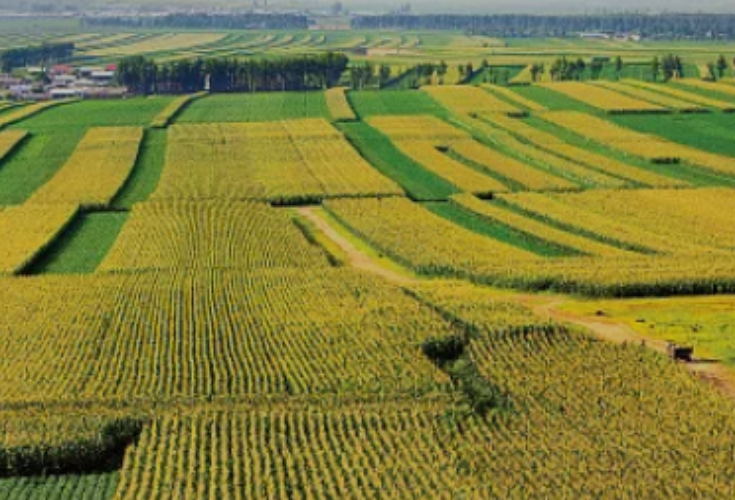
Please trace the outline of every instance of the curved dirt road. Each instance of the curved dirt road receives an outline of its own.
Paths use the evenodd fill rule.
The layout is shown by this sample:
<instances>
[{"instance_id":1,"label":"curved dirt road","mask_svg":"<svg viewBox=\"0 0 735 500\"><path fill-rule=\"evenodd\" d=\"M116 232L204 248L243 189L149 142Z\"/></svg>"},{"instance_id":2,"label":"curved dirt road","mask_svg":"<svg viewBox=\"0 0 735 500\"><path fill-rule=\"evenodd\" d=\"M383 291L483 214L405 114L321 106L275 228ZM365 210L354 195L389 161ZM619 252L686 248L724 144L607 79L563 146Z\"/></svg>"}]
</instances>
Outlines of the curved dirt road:
<instances>
[{"instance_id":1,"label":"curved dirt road","mask_svg":"<svg viewBox=\"0 0 735 500\"><path fill-rule=\"evenodd\" d=\"M561 322L583 327L599 338L616 343L632 342L641 343L666 355L666 342L648 337L637 332L626 324L601 317L589 317L576 315L559 309L561 305L569 300L561 297L554 298L518 294L515 299L530 308L534 314ZM368 255L343 236L311 207L298 208L298 213L312 223L326 236L339 246L346 256L349 264L354 268L375 274L397 285L409 285L419 283L420 279L411 277L387 268ZM735 373L718 362L696 361L683 365L694 375L718 389L731 399L735 401Z\"/></svg>"}]
</instances>

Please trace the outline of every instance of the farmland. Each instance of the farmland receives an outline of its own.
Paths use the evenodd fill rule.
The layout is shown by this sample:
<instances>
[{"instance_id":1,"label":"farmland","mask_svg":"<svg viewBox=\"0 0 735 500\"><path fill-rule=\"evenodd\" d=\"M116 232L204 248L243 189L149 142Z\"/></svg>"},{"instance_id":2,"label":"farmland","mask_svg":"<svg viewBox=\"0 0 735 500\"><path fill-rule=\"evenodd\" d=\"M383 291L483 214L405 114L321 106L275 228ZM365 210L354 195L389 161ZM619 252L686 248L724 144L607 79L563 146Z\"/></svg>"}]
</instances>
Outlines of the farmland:
<instances>
[{"instance_id":1,"label":"farmland","mask_svg":"<svg viewBox=\"0 0 735 500\"><path fill-rule=\"evenodd\" d=\"M521 68L562 51L657 53L665 43L527 42L450 34L312 32L66 33L79 41L81 62L104 62L133 52L173 61L195 54L308 54L339 46L369 48L354 61L372 60L409 68L405 57L442 57L455 64L497 55L471 85L457 85L454 70L413 90L352 90L343 86L305 92L203 93L17 105L0 113L0 494L7 498L94 499L427 498L526 499L603 498L689 499L733 497L735 405L727 379L698 381L688 366L668 359L655 349L663 339L690 345L727 373L735 369L731 336L735 287L735 149L731 137L735 99L724 81L703 83L688 76L667 84L633 78L630 66L617 79L506 86L488 81L506 68ZM624 326L653 344L609 342L596 322ZM705 43L689 47L688 71L721 48Z\"/></svg>"}]
</instances>

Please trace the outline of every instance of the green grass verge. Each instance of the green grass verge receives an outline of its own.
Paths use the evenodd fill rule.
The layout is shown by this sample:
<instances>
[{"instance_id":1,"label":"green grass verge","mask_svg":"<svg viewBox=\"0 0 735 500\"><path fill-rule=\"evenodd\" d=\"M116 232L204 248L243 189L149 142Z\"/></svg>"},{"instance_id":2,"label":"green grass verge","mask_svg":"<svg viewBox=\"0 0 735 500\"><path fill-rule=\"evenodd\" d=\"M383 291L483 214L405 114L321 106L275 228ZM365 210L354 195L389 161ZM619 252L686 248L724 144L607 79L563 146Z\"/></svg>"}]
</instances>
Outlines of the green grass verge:
<instances>
[{"instance_id":1,"label":"green grass verge","mask_svg":"<svg viewBox=\"0 0 735 500\"><path fill-rule=\"evenodd\" d=\"M81 101L51 108L18 123L12 127L28 130L38 133L43 132L55 132L72 128L80 128L114 126L146 126L175 98L170 96L158 96L157 97L108 100L93 100Z\"/></svg>"},{"instance_id":2,"label":"green grass verge","mask_svg":"<svg viewBox=\"0 0 735 500\"><path fill-rule=\"evenodd\" d=\"M668 116L616 116L611 119L621 125L642 132L657 135L675 142L723 155L735 156L735 141L733 141L733 127L735 123L735 115L717 113L709 114L680 114Z\"/></svg>"},{"instance_id":3,"label":"green grass verge","mask_svg":"<svg viewBox=\"0 0 735 500\"><path fill-rule=\"evenodd\" d=\"M665 165L660 165L629 155L600 143L590 141L567 130L540 119L532 117L526 120L527 123L539 129L555 135L566 142L573 145L647 171L684 181L695 187L721 186L726 187L735 187L735 183L733 179L681 164ZM665 121L680 117L689 117L695 115L674 115L627 116L606 117L626 127L634 128L642 132L647 132L660 135L658 128ZM652 128L640 128L630 125L634 123L649 123ZM706 117L711 115L701 115Z\"/></svg>"},{"instance_id":4,"label":"green grass verge","mask_svg":"<svg viewBox=\"0 0 735 500\"><path fill-rule=\"evenodd\" d=\"M0 479L0 498L22 500L107 500L113 497L119 482L119 473L74 475L52 475L44 477L16 477Z\"/></svg>"},{"instance_id":5,"label":"green grass verge","mask_svg":"<svg viewBox=\"0 0 735 500\"><path fill-rule=\"evenodd\" d=\"M478 234L492 238L523 249L544 257L569 257L582 255L579 252L551 243L532 235L515 230L507 226L490 221L450 203L426 203L422 205L437 215L438 215L462 227Z\"/></svg>"},{"instance_id":6,"label":"green grass verge","mask_svg":"<svg viewBox=\"0 0 735 500\"><path fill-rule=\"evenodd\" d=\"M551 110L578 111L593 114L601 114L600 110L594 108L560 93L547 88L533 85L529 86L517 86L513 88L516 93L533 101L535 101Z\"/></svg>"},{"instance_id":7,"label":"green grass verge","mask_svg":"<svg viewBox=\"0 0 735 500\"><path fill-rule=\"evenodd\" d=\"M20 204L27 200L35 191L52 178L55 173L61 168L73 152L77 144L82 138L85 132L85 128L75 127L61 128L57 130L33 133L21 145L6 156L0 165L0 205L7 205Z\"/></svg>"},{"instance_id":8,"label":"green grass verge","mask_svg":"<svg viewBox=\"0 0 735 500\"><path fill-rule=\"evenodd\" d=\"M348 99L359 118L363 119L378 115L430 115L445 118L450 113L423 91L415 90L407 90L405 91L353 91L348 93Z\"/></svg>"},{"instance_id":9,"label":"green grass verge","mask_svg":"<svg viewBox=\"0 0 735 500\"><path fill-rule=\"evenodd\" d=\"M165 165L166 144L167 134L165 129L158 130L147 130L141 148L136 164L131 176L111 205L117 208L131 209L133 204L146 201L156 189Z\"/></svg>"},{"instance_id":10,"label":"green grass verge","mask_svg":"<svg viewBox=\"0 0 735 500\"><path fill-rule=\"evenodd\" d=\"M51 108L9 127L29 131L30 135L21 146L8 155L0 164L0 205L22 204L60 169L72 154L76 146L90 127L119 126L145 126L173 99L168 97L155 97L105 101L84 101Z\"/></svg>"},{"instance_id":11,"label":"green grass verge","mask_svg":"<svg viewBox=\"0 0 735 500\"><path fill-rule=\"evenodd\" d=\"M129 215L127 212L86 213L78 217L40 258L32 266L27 274L89 274L94 272L105 257L107 253L114 243Z\"/></svg>"},{"instance_id":12,"label":"green grass verge","mask_svg":"<svg viewBox=\"0 0 735 500\"><path fill-rule=\"evenodd\" d=\"M730 94L717 91L715 85L711 90L704 88L687 85L676 80L671 80L670 85L681 90L700 95L712 99L714 99L731 103L735 102L735 98Z\"/></svg>"},{"instance_id":13,"label":"green grass verge","mask_svg":"<svg viewBox=\"0 0 735 500\"><path fill-rule=\"evenodd\" d=\"M454 185L429 171L405 155L385 136L365 123L357 122L355 123L343 123L337 125L357 150L380 172L396 181L407 193L413 200L426 201L447 200L451 195L460 192Z\"/></svg>"},{"instance_id":14,"label":"green grass verge","mask_svg":"<svg viewBox=\"0 0 735 500\"><path fill-rule=\"evenodd\" d=\"M177 123L242 122L267 122L292 119L311 118L322 118L331 119L326 103L323 92L280 92L221 94L211 95L194 101L181 112L173 121Z\"/></svg>"}]
</instances>

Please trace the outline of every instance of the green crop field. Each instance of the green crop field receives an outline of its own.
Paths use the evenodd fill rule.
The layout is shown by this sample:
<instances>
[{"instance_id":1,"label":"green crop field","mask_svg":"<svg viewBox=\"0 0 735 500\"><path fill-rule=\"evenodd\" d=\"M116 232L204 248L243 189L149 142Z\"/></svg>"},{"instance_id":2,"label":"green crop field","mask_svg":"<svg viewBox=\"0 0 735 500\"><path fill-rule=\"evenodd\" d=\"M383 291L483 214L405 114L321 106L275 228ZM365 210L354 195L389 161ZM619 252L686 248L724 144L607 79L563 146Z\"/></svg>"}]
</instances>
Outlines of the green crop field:
<instances>
[{"instance_id":1,"label":"green crop field","mask_svg":"<svg viewBox=\"0 0 735 500\"><path fill-rule=\"evenodd\" d=\"M100 30L28 18L14 27L0 20L0 49L63 39L77 43L72 65L111 63L135 54L173 65L192 58L291 58L338 50L350 56L346 72L309 91L229 92L188 88L182 94L21 104L0 111L0 499L17 500L503 499L733 499L735 415L735 227L734 79L729 68L718 83L700 80L701 67L723 53L731 63L735 47L725 42L502 38L457 32L328 30ZM683 72L667 83L653 81L652 58L681 54ZM589 67L549 77L558 58L607 61L595 76ZM689 361L671 359L666 341L695 350ZM533 83L530 65L545 65Z\"/></svg>"},{"instance_id":2,"label":"green crop field","mask_svg":"<svg viewBox=\"0 0 735 500\"><path fill-rule=\"evenodd\" d=\"M234 122L265 122L292 119L324 117L329 116L323 94L316 92L299 93L295 92L282 93L268 93L217 95L211 96L194 102L188 107L175 119L175 123Z\"/></svg>"}]
</instances>

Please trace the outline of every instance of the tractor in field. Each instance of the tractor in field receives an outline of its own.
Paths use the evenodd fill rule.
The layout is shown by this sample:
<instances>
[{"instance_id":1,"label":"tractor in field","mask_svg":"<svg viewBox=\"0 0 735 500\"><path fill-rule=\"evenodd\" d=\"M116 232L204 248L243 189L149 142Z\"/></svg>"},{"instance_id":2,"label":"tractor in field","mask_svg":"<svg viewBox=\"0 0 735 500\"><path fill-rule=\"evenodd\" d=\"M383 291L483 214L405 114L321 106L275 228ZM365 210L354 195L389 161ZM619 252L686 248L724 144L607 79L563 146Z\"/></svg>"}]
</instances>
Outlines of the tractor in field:
<instances>
[{"instance_id":1,"label":"tractor in field","mask_svg":"<svg viewBox=\"0 0 735 500\"><path fill-rule=\"evenodd\" d=\"M688 363L692 362L694 349L692 346L685 346L677 345L676 343L669 341L667 344L667 351L668 355L672 360L677 361L682 361Z\"/></svg>"}]
</instances>

